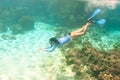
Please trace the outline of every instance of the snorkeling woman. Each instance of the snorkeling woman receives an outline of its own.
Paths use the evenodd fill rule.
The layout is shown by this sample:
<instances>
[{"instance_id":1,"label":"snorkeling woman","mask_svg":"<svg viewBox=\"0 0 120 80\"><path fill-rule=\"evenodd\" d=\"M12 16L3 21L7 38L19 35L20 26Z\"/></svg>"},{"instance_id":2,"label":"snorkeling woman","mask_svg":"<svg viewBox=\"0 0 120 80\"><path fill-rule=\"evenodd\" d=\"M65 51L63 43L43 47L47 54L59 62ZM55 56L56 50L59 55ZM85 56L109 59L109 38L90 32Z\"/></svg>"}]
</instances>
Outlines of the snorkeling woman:
<instances>
[{"instance_id":1,"label":"snorkeling woman","mask_svg":"<svg viewBox=\"0 0 120 80\"><path fill-rule=\"evenodd\" d=\"M93 13L91 17L90 17L85 25L81 28L75 31L73 31L69 33L66 34L66 36L61 38L53 37L49 39L50 46L46 48L41 48L40 50L48 52L50 52L54 51L57 47L66 43L72 40L73 38L82 36L83 35L87 32L88 27L93 23L98 24L104 24L105 23L105 19L101 19L97 21L93 21L93 19L100 11L100 9L96 9Z\"/></svg>"}]
</instances>

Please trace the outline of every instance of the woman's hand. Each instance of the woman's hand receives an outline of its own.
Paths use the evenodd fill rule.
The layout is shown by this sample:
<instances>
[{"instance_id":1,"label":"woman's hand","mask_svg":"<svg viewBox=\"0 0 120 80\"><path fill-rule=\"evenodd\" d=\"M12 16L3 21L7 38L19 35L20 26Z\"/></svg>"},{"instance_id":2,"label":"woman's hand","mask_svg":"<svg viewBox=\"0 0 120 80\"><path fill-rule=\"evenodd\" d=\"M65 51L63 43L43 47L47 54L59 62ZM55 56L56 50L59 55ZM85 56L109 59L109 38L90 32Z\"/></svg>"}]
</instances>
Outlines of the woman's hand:
<instances>
[{"instance_id":1,"label":"woman's hand","mask_svg":"<svg viewBox=\"0 0 120 80\"><path fill-rule=\"evenodd\" d=\"M41 51L45 51L45 48L40 48Z\"/></svg>"}]
</instances>

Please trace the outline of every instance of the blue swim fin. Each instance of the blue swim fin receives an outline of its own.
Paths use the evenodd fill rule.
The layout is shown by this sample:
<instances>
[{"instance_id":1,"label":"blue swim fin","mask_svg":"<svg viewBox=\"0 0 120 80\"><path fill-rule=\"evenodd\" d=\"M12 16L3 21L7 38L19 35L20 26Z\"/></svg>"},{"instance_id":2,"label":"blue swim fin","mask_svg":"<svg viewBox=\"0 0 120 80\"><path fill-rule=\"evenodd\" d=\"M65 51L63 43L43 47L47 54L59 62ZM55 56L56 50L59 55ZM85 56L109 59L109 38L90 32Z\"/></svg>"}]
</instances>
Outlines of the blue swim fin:
<instances>
[{"instance_id":1,"label":"blue swim fin","mask_svg":"<svg viewBox=\"0 0 120 80\"><path fill-rule=\"evenodd\" d=\"M101 19L95 22L95 23L99 24L103 24L107 21L105 19Z\"/></svg>"},{"instance_id":2,"label":"blue swim fin","mask_svg":"<svg viewBox=\"0 0 120 80\"><path fill-rule=\"evenodd\" d=\"M88 19L88 21L89 21L99 13L100 13L101 10L100 9L96 9L93 13Z\"/></svg>"}]
</instances>

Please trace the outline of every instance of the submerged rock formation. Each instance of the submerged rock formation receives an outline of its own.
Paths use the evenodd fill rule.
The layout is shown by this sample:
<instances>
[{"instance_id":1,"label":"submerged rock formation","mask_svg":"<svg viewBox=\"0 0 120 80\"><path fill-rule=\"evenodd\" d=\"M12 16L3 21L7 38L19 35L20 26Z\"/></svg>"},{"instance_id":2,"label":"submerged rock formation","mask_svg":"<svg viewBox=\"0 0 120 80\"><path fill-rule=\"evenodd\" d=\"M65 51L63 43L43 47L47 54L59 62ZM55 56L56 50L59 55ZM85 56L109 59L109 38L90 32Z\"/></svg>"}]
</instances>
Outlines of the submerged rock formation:
<instances>
[{"instance_id":1,"label":"submerged rock formation","mask_svg":"<svg viewBox=\"0 0 120 80\"><path fill-rule=\"evenodd\" d=\"M18 24L13 25L10 29L12 30L13 34L15 34L22 33L26 31L33 30L34 28L34 22L32 18L33 17L28 16L24 16L20 18L18 22Z\"/></svg>"},{"instance_id":2,"label":"submerged rock formation","mask_svg":"<svg viewBox=\"0 0 120 80\"><path fill-rule=\"evenodd\" d=\"M8 31L7 30L7 29L5 25L1 23L0 24L0 33Z\"/></svg>"},{"instance_id":3,"label":"submerged rock formation","mask_svg":"<svg viewBox=\"0 0 120 80\"><path fill-rule=\"evenodd\" d=\"M98 80L120 80L120 51L118 47L118 46L120 47L119 45L114 49L107 51L100 50L95 48L88 42L83 42L82 44L83 46L79 48L79 47L77 48L75 47L77 43L77 40L76 42L72 42L69 44L65 45L65 47L69 45L73 45L71 46L76 48L68 48L62 53L65 53L66 61L67 65L73 65L72 70L74 72L76 72L76 76L74 76L78 78L75 80L81 79L81 76L84 72L85 74L87 73L91 76L87 77L87 75L83 77L82 78L86 80L87 78L91 78L91 80L97 79ZM82 70L81 65L85 65L83 66L88 68L84 71ZM74 43L76 44L73 44Z\"/></svg>"}]
</instances>

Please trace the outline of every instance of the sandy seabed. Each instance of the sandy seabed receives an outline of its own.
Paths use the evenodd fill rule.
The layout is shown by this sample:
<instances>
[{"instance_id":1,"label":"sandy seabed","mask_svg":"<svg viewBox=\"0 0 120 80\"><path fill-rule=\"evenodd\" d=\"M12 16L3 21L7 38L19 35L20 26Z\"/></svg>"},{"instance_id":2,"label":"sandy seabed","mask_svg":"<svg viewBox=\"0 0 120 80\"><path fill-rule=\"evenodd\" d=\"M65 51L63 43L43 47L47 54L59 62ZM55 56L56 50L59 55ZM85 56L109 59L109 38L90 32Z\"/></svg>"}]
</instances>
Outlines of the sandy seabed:
<instances>
[{"instance_id":1,"label":"sandy seabed","mask_svg":"<svg viewBox=\"0 0 120 80\"><path fill-rule=\"evenodd\" d=\"M60 49L56 49L54 52L50 53L40 51L39 49L47 46L48 44L48 39L53 36L54 36L56 32L54 30L55 27L52 26L41 22L36 22L34 26L35 26L35 30L31 31L28 32L23 35L24 34L20 34L16 35L16 40L4 40L1 36L0 39L0 76L0 80L74 80L74 73L72 72L70 67L66 67L65 60L64 56L63 56L59 50ZM99 47L99 45L97 45L105 42L106 44L102 45L105 46L103 45L109 46L106 48L112 48L113 44L114 41L118 39L117 36L118 36L120 32L118 31L117 33L117 31L113 33L109 33L112 34L110 37L106 35L107 36L102 36L100 40L102 41L100 43L99 41L96 43L96 41L92 39L92 37L91 36L90 42L94 44L95 45L95 47ZM0 36L4 34L11 35L9 32L7 33L1 33ZM90 36L88 33L86 36ZM111 42L111 45L107 45L110 44Z\"/></svg>"},{"instance_id":2,"label":"sandy seabed","mask_svg":"<svg viewBox=\"0 0 120 80\"><path fill-rule=\"evenodd\" d=\"M61 73L59 69L60 65L62 65L61 61L59 61L63 58L65 58L60 54L59 50L57 50L51 53L43 52L39 50L39 48L44 47L46 47L48 42L47 40L52 36L54 35L53 27L49 25L45 24L41 22L36 22L35 25L35 30L25 33L27 34L21 35L23 34L19 34L15 37L18 39L14 40L5 40L2 38L0 38L0 43L1 41L0 48L0 80L56 80L57 77L56 76ZM2 33L5 34L11 35L10 33Z\"/></svg>"}]
</instances>

